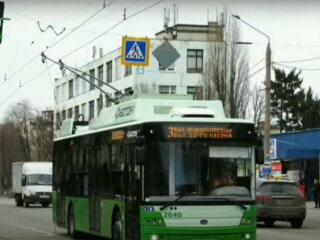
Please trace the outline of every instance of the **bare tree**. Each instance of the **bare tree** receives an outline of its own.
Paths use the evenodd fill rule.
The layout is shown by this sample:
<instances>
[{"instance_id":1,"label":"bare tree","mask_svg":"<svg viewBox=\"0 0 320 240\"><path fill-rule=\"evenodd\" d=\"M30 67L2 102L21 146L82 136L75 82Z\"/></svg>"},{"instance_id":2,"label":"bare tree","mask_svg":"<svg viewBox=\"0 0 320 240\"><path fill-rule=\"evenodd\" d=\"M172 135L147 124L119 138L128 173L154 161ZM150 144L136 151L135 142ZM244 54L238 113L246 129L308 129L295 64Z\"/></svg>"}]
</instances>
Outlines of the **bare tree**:
<instances>
[{"instance_id":1,"label":"bare tree","mask_svg":"<svg viewBox=\"0 0 320 240\"><path fill-rule=\"evenodd\" d=\"M249 80L248 76L249 70L248 61L248 57L246 49L243 45L238 44L240 37L238 22L234 21L228 14L227 10L224 11L223 17L220 24L223 24L224 28L224 42L210 42L208 48L208 58L206 61L204 71L202 77L202 84L204 88L204 98L209 100L212 99L217 99L221 100L225 109L227 116L234 118L243 118L247 116L247 107L249 100Z\"/></svg>"},{"instance_id":2,"label":"bare tree","mask_svg":"<svg viewBox=\"0 0 320 240\"><path fill-rule=\"evenodd\" d=\"M53 111L43 111L42 114L38 110L34 109L28 101L24 101L9 109L7 112L6 122L11 123L17 128L20 133L23 148L25 157L20 160L29 161L51 161L52 159L53 128Z\"/></svg>"},{"instance_id":3,"label":"bare tree","mask_svg":"<svg viewBox=\"0 0 320 240\"><path fill-rule=\"evenodd\" d=\"M25 154L24 150L22 137L19 130L11 123L5 123L0 126L0 177L1 175L0 182L0 195L7 191L11 189L11 170L13 162L22 161L25 159Z\"/></svg>"},{"instance_id":4,"label":"bare tree","mask_svg":"<svg viewBox=\"0 0 320 240\"><path fill-rule=\"evenodd\" d=\"M34 122L31 123L32 127L33 127L31 132L30 133L30 142L32 146L34 146L35 157L32 157L38 161L52 161L53 141L53 111L44 111L40 117L40 115L36 117Z\"/></svg>"},{"instance_id":5,"label":"bare tree","mask_svg":"<svg viewBox=\"0 0 320 240\"><path fill-rule=\"evenodd\" d=\"M5 120L6 122L11 123L19 130L22 137L24 149L25 157L26 162L31 160L30 153L30 144L29 131L28 127L29 121L35 117L33 113L31 111L31 107L29 102L25 100L10 108L7 112L7 116Z\"/></svg>"},{"instance_id":6,"label":"bare tree","mask_svg":"<svg viewBox=\"0 0 320 240\"><path fill-rule=\"evenodd\" d=\"M253 117L252 116L253 122L257 125L258 125L262 118L263 114L265 110L265 105L264 92L256 83L252 89L251 88L250 95L250 104L252 109Z\"/></svg>"}]
</instances>

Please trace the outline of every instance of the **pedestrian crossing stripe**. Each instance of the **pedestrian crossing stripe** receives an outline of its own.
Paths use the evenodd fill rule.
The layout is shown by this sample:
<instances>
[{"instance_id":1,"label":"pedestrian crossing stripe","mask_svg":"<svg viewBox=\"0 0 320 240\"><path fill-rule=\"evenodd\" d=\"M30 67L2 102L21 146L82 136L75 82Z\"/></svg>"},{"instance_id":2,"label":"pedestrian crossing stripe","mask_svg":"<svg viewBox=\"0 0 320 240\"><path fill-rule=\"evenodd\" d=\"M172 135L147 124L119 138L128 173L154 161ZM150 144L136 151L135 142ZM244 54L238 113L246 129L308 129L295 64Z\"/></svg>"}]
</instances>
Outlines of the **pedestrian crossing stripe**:
<instances>
[{"instance_id":1,"label":"pedestrian crossing stripe","mask_svg":"<svg viewBox=\"0 0 320 240\"><path fill-rule=\"evenodd\" d=\"M126 36L122 38L122 49L121 62L123 65L130 66L148 66L149 64L150 41L150 39L146 38L140 38L128 37Z\"/></svg>"},{"instance_id":2,"label":"pedestrian crossing stripe","mask_svg":"<svg viewBox=\"0 0 320 240\"><path fill-rule=\"evenodd\" d=\"M144 56L141 51L137 42L135 42L129 51L126 57L126 58L135 59L144 59Z\"/></svg>"}]
</instances>

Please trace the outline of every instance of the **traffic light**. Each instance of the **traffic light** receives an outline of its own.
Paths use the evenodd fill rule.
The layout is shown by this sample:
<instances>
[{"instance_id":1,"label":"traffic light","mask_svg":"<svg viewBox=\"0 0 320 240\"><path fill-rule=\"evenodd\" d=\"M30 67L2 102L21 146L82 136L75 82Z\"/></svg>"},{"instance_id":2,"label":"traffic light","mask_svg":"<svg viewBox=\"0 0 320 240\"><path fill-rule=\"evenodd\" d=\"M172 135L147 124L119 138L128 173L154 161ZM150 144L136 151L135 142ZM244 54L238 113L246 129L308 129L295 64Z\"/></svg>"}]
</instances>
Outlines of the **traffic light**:
<instances>
[{"instance_id":1,"label":"traffic light","mask_svg":"<svg viewBox=\"0 0 320 240\"><path fill-rule=\"evenodd\" d=\"M0 45L2 41L2 35L3 27L4 19L3 21L4 15L4 2L0 2Z\"/></svg>"}]
</instances>

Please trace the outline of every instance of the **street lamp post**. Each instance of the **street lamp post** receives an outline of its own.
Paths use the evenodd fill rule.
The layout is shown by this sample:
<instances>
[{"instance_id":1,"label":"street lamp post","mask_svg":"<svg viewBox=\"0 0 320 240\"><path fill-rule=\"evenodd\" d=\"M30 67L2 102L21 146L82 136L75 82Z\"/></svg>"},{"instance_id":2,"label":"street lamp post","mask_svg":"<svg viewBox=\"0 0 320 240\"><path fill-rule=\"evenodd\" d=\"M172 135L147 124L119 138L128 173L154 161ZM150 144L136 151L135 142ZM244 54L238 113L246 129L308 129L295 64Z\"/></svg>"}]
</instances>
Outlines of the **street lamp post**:
<instances>
[{"instance_id":1,"label":"street lamp post","mask_svg":"<svg viewBox=\"0 0 320 240\"><path fill-rule=\"evenodd\" d=\"M270 145L270 103L271 95L270 97L271 81L271 55L270 38L268 35L256 28L251 25L245 21L241 19L238 15L231 15L235 18L250 27L266 37L267 37L268 41L266 52L266 66L265 87L265 112L264 133L264 158L265 160L269 160Z\"/></svg>"}]
</instances>

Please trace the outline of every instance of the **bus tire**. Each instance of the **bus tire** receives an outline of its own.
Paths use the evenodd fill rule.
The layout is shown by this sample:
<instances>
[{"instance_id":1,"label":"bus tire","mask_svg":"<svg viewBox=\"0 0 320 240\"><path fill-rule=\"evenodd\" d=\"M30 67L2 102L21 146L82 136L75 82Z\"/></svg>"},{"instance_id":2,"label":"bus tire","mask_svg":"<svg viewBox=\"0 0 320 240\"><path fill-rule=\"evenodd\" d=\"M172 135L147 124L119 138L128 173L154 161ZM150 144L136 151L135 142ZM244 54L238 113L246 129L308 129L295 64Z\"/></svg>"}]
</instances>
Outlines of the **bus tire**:
<instances>
[{"instance_id":1,"label":"bus tire","mask_svg":"<svg viewBox=\"0 0 320 240\"><path fill-rule=\"evenodd\" d=\"M116 211L112 226L112 240L121 240L122 238L122 224L120 211Z\"/></svg>"},{"instance_id":2,"label":"bus tire","mask_svg":"<svg viewBox=\"0 0 320 240\"><path fill-rule=\"evenodd\" d=\"M73 206L70 206L68 213L68 223L67 221L68 234L70 237L74 239L79 238L79 233L75 228L75 222L74 211Z\"/></svg>"},{"instance_id":3,"label":"bus tire","mask_svg":"<svg viewBox=\"0 0 320 240\"><path fill-rule=\"evenodd\" d=\"M17 207L23 206L23 201L20 195L16 194L15 197L15 202Z\"/></svg>"},{"instance_id":4,"label":"bus tire","mask_svg":"<svg viewBox=\"0 0 320 240\"><path fill-rule=\"evenodd\" d=\"M23 204L25 208L28 208L29 207L29 203L27 198L25 195L24 199Z\"/></svg>"}]
</instances>

